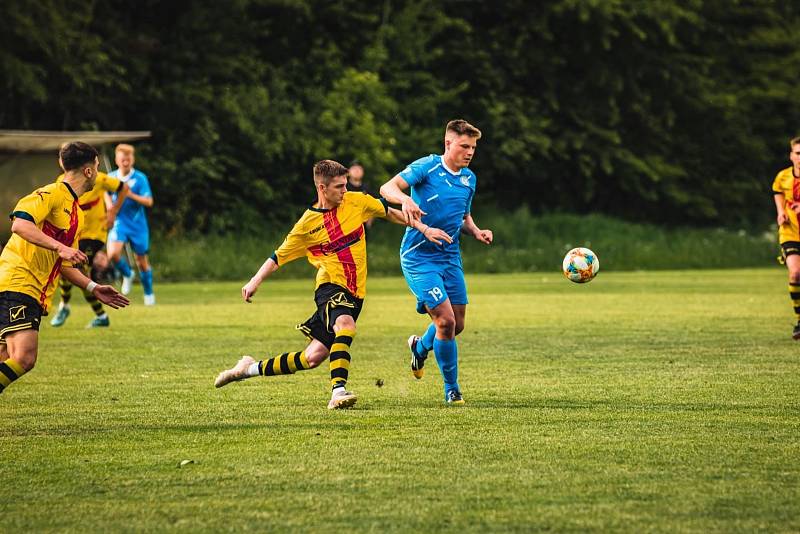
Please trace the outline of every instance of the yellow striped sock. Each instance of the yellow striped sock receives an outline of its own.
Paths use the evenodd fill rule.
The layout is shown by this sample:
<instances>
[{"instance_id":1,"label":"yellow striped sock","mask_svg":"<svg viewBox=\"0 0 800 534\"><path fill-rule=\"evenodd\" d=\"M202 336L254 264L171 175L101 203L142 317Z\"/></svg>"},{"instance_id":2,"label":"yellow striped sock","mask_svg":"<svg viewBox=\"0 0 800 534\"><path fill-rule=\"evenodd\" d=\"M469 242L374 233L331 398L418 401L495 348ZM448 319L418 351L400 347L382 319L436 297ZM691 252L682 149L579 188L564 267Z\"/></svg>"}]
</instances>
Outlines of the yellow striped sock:
<instances>
[{"instance_id":1,"label":"yellow striped sock","mask_svg":"<svg viewBox=\"0 0 800 534\"><path fill-rule=\"evenodd\" d=\"M0 362L0 393L14 381L16 380L26 373L25 369L17 362L11 359L8 359L3 362Z\"/></svg>"},{"instance_id":2,"label":"yellow striped sock","mask_svg":"<svg viewBox=\"0 0 800 534\"><path fill-rule=\"evenodd\" d=\"M285 353L265 361L263 360L259 362L259 374L263 376L272 376L277 375L292 374L298 371L310 369L304 351L297 352Z\"/></svg>"},{"instance_id":3,"label":"yellow striped sock","mask_svg":"<svg viewBox=\"0 0 800 534\"><path fill-rule=\"evenodd\" d=\"M350 347L355 336L355 331L342 329L337 333L330 351L330 357L329 362L332 388L340 387L344 387L347 381L349 373L349 367L351 359L350 352Z\"/></svg>"}]
</instances>

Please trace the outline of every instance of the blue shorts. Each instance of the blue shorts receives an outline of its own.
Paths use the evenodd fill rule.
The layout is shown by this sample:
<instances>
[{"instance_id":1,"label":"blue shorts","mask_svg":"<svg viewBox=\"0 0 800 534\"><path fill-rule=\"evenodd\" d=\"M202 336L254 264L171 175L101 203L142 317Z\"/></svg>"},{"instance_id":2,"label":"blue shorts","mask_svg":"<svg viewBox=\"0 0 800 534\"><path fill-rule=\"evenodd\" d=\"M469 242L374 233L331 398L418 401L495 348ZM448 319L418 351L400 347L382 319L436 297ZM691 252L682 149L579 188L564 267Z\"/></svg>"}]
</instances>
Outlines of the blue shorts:
<instances>
[{"instance_id":1,"label":"blue shorts","mask_svg":"<svg viewBox=\"0 0 800 534\"><path fill-rule=\"evenodd\" d=\"M108 241L126 242L130 242L135 254L141 256L146 255L149 251L149 230L147 227L135 229L122 225L115 224L108 234Z\"/></svg>"},{"instance_id":2,"label":"blue shorts","mask_svg":"<svg viewBox=\"0 0 800 534\"><path fill-rule=\"evenodd\" d=\"M417 312L423 314L427 313L426 307L431 310L449 298L452 305L464 305L468 303L466 286L462 267L450 264L426 264L412 267L402 266L403 273L410 289L417 299Z\"/></svg>"}]
</instances>

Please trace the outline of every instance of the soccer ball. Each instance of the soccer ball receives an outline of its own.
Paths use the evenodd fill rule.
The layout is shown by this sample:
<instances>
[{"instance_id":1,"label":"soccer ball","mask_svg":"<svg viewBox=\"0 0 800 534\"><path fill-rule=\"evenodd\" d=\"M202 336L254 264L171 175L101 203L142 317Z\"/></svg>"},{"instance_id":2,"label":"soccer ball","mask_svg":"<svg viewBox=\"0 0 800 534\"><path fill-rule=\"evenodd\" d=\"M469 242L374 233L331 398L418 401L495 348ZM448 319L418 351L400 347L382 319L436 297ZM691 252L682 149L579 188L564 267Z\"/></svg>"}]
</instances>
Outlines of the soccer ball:
<instances>
[{"instance_id":1,"label":"soccer ball","mask_svg":"<svg viewBox=\"0 0 800 534\"><path fill-rule=\"evenodd\" d=\"M591 281L597 274L599 270L599 261L597 256L592 250L582 247L578 247L569 251L564 258L562 265L562 269L565 276L574 283L585 283Z\"/></svg>"}]
</instances>

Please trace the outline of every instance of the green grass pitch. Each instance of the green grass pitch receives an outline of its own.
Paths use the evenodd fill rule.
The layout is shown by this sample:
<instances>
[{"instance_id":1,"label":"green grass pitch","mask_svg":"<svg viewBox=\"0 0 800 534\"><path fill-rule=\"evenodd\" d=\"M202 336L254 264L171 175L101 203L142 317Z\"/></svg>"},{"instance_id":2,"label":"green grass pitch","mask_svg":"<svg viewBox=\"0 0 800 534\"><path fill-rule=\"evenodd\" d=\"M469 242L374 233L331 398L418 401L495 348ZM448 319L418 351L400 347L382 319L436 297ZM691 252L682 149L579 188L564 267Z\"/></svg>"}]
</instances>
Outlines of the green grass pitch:
<instances>
[{"instance_id":1,"label":"green grass pitch","mask_svg":"<svg viewBox=\"0 0 800 534\"><path fill-rule=\"evenodd\" d=\"M797 531L800 525L800 344L791 340L792 317L784 269L756 270L606 273L582 287L553 274L467 276L471 298L465 331L459 338L461 383L467 404L462 409L443 406L439 372L431 358L425 379L415 382L408 369L406 338L425 326L401 278L372 278L353 348L350 388L360 395L355 410L329 412L328 365L287 377L256 378L217 390L212 387L217 372L247 352L257 358L303 347L304 339L292 328L312 312L312 281L272 279L263 285L253 304L242 304L237 283L157 284L158 306L143 308L138 286L129 309L112 313L110 330L84 331L92 313L77 292L73 297L73 313L64 328L41 327L39 366L0 396L3 413L0 437L3 494L1 531L342 532L628 531L632 532Z\"/></svg>"}]
</instances>

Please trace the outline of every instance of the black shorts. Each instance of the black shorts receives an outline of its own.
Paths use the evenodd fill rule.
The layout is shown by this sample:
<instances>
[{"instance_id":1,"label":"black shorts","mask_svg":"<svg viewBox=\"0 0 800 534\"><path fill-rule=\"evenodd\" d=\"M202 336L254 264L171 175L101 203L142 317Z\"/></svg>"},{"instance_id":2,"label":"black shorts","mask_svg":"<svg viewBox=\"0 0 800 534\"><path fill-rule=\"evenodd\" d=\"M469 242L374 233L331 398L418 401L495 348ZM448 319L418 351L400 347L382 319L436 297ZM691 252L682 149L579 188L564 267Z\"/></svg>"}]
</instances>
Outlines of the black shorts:
<instances>
[{"instance_id":1,"label":"black shorts","mask_svg":"<svg viewBox=\"0 0 800 534\"><path fill-rule=\"evenodd\" d=\"M787 241L780 244L781 246L783 257L784 259L791 255L800 255L800 242L794 241Z\"/></svg>"},{"instance_id":2,"label":"black shorts","mask_svg":"<svg viewBox=\"0 0 800 534\"><path fill-rule=\"evenodd\" d=\"M350 315L356 322L363 305L363 300L356 297L342 287L331 283L326 283L319 286L315 293L315 302L317 306L317 310L307 321L295 327L309 338L317 339L329 349L333 344L335 337L333 326L337 318L342 315Z\"/></svg>"},{"instance_id":3,"label":"black shorts","mask_svg":"<svg viewBox=\"0 0 800 534\"><path fill-rule=\"evenodd\" d=\"M29 329L38 331L42 313L42 308L39 303L32 297L24 293L8 291L4 291L0 293L0 343L5 344L5 337L12 332Z\"/></svg>"},{"instance_id":4,"label":"black shorts","mask_svg":"<svg viewBox=\"0 0 800 534\"><path fill-rule=\"evenodd\" d=\"M79 242L79 250L85 253L88 258L87 265L91 266L93 263L94 257L97 252L103 250L105 247L105 243L99 240L93 239L81 239Z\"/></svg>"}]
</instances>

